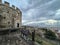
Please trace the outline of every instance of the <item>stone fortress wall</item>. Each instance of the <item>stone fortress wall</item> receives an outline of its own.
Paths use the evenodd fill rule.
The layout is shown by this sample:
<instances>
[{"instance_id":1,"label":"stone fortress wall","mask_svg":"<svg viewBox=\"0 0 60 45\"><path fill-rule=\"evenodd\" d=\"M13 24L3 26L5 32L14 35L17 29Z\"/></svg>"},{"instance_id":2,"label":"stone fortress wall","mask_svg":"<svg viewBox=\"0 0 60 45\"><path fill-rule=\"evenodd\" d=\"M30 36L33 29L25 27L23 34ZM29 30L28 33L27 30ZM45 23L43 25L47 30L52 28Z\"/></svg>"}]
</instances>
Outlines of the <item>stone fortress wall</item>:
<instances>
[{"instance_id":1,"label":"stone fortress wall","mask_svg":"<svg viewBox=\"0 0 60 45\"><path fill-rule=\"evenodd\" d=\"M2 3L2 0L0 0L0 28L16 28L21 26L22 24L22 13L19 8L18 8L13 5L12 4L11 8L9 3L5 1L6 2Z\"/></svg>"}]
</instances>

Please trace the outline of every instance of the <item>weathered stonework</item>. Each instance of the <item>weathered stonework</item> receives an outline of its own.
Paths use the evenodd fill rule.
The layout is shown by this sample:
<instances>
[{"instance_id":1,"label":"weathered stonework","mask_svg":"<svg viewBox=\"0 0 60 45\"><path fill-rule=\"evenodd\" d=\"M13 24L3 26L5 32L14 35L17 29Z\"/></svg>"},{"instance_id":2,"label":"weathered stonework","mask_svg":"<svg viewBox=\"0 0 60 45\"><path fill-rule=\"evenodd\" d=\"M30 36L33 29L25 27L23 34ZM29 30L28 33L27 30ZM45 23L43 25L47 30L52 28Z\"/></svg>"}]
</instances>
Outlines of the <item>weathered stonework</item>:
<instances>
[{"instance_id":1,"label":"weathered stonework","mask_svg":"<svg viewBox=\"0 0 60 45\"><path fill-rule=\"evenodd\" d=\"M19 10L21 9L19 9L13 5L12 6L11 8L9 3L5 1L3 5L2 2L2 0L0 0L0 28L16 28L21 26L22 24L22 12Z\"/></svg>"}]
</instances>

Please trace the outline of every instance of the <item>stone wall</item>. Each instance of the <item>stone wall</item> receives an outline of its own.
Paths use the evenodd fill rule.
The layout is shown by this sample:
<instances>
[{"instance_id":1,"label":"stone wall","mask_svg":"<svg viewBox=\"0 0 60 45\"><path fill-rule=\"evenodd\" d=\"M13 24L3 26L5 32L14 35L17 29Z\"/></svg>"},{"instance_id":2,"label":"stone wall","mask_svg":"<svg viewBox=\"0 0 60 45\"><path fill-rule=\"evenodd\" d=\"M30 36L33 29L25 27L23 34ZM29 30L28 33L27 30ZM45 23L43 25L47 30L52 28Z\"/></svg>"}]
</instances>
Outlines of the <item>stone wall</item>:
<instances>
[{"instance_id":1,"label":"stone wall","mask_svg":"<svg viewBox=\"0 0 60 45\"><path fill-rule=\"evenodd\" d=\"M22 24L22 20L21 22L22 18L22 13L19 8L18 8L13 5L12 6L11 8L9 3L5 1L3 5L0 0L0 15L2 16L1 20L1 24L3 27L4 28L16 28L21 26ZM17 26L18 25L20 26Z\"/></svg>"}]
</instances>

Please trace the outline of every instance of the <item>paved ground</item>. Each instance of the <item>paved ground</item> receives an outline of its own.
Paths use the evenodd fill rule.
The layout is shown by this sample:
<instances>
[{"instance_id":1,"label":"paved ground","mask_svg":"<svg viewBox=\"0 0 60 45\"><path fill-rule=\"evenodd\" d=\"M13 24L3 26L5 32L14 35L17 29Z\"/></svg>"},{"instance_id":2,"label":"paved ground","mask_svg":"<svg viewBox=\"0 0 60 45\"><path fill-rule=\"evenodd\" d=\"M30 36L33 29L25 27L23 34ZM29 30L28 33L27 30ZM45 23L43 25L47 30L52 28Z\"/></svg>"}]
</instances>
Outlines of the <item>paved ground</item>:
<instances>
[{"instance_id":1,"label":"paved ground","mask_svg":"<svg viewBox=\"0 0 60 45\"><path fill-rule=\"evenodd\" d=\"M28 45L23 39L19 37L21 35L19 34L12 34L8 35L0 36L0 45ZM12 37L12 35L13 35L13 36Z\"/></svg>"},{"instance_id":2,"label":"paved ground","mask_svg":"<svg viewBox=\"0 0 60 45\"><path fill-rule=\"evenodd\" d=\"M26 41L23 37L22 39L20 32L19 33L15 32L5 35L1 36L0 34L0 45L39 45L35 42L34 44L31 40L29 41L30 40Z\"/></svg>"}]
</instances>

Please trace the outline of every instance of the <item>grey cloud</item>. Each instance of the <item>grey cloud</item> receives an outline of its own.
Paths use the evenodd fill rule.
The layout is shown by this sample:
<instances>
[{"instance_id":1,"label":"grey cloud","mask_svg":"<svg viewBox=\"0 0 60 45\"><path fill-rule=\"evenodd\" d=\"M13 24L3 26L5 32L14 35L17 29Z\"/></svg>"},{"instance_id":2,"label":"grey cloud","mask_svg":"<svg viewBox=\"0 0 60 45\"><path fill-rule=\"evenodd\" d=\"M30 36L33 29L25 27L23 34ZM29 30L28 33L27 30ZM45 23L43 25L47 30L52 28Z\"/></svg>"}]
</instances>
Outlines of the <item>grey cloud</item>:
<instances>
[{"instance_id":1,"label":"grey cloud","mask_svg":"<svg viewBox=\"0 0 60 45\"><path fill-rule=\"evenodd\" d=\"M33 3L33 6L28 9L27 12L25 12L26 17L23 19L30 20L30 21L27 22L30 22L35 20L35 21L41 21L41 20L49 20L49 19L59 20L60 19L60 17L59 18L58 17L55 17L56 10L60 8L59 4L60 4L59 0L49 0L45 2L45 1L43 1L41 0L40 2L42 2L42 3L37 3L37 4L35 4L37 2ZM32 12L31 17L27 15L27 13L29 14L30 13ZM35 10L33 12L31 11L31 12L29 12L29 10ZM41 19L42 17L46 19ZM57 25L56 23L54 26ZM39 25L37 24L37 25ZM31 3L31 2L30 2ZM34 4L35 4L35 5ZM41 24L40 24L41 25Z\"/></svg>"},{"instance_id":2,"label":"grey cloud","mask_svg":"<svg viewBox=\"0 0 60 45\"><path fill-rule=\"evenodd\" d=\"M50 10L54 10L54 11L60 8L60 0L56 0L53 4L52 2L52 6L51 4L48 8Z\"/></svg>"},{"instance_id":3,"label":"grey cloud","mask_svg":"<svg viewBox=\"0 0 60 45\"><path fill-rule=\"evenodd\" d=\"M30 12L29 11L29 10L34 9L35 10L32 15L32 18L38 18L46 16L44 17L54 16L51 14L52 15L48 14L50 15L46 14L50 11L46 9L48 6L47 2L46 1L47 7L45 5L41 5L41 7L39 3L39 6L32 8L31 8L28 10L28 13L32 13ZM26 15L27 15L27 13L25 11ZM51 0L50 2L52 2ZM44 6L45 6L45 7L44 8ZM26 16L26 17L27 17L28 16Z\"/></svg>"},{"instance_id":4,"label":"grey cloud","mask_svg":"<svg viewBox=\"0 0 60 45\"><path fill-rule=\"evenodd\" d=\"M51 20L57 20L57 21L59 20L60 22L60 16L55 13L57 13L56 10L60 9L60 0L16 0L18 1L14 0L15 4L13 5L17 5L15 6L19 7L23 14L22 13L23 24L30 23L28 22L38 21L36 22L41 21L53 19ZM45 22L42 23L37 23L39 24L33 23L35 24L32 23L33 26L34 24L38 25L42 25L49 26L45 24ZM12 0L10 1L11 3ZM60 24L59 22L56 23L58 23ZM58 24L55 24L55 26L56 25ZM12 4L13 4L13 3L12 2ZM24 20L25 20L25 21L24 22ZM7 1L7 0L6 0L6 1ZM8 2L9 2L9 1L8 1Z\"/></svg>"}]
</instances>

